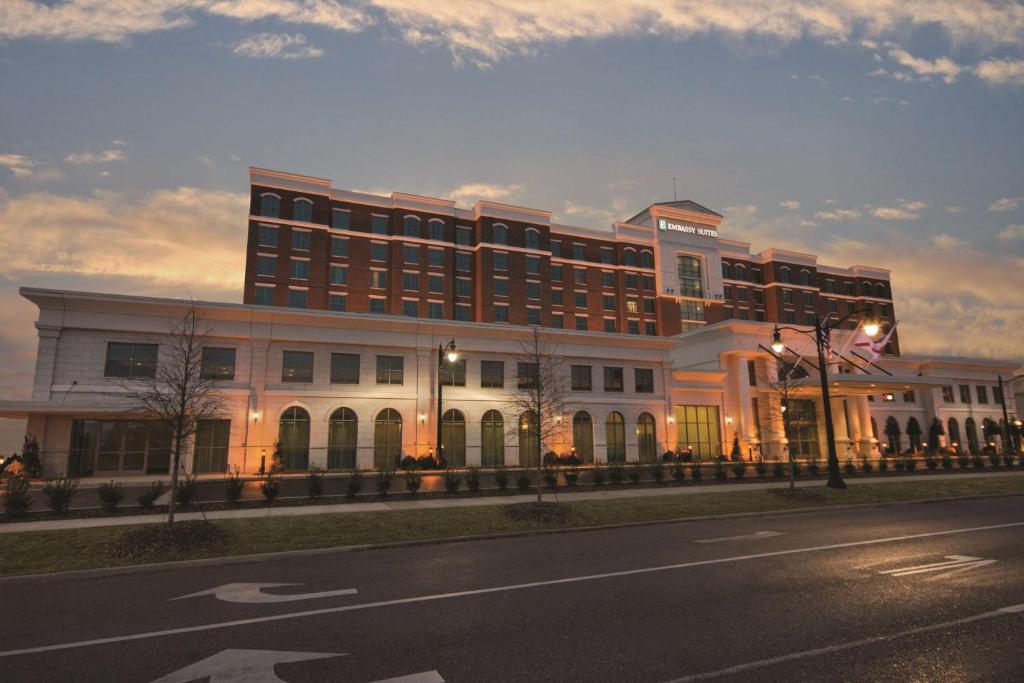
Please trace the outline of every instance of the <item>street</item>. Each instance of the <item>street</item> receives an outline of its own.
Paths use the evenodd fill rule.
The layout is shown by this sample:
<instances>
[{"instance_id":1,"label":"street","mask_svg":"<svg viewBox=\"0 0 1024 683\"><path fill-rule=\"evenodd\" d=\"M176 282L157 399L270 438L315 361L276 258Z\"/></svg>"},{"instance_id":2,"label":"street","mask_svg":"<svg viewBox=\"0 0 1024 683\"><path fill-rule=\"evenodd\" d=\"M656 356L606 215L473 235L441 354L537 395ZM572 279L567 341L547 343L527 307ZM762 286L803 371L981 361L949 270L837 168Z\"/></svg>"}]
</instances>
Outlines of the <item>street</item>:
<instances>
[{"instance_id":1,"label":"street","mask_svg":"<svg viewBox=\"0 0 1024 683\"><path fill-rule=\"evenodd\" d=\"M483 541L294 556L219 566L175 567L87 576L10 579L2 581L4 618L0 624L0 670L4 681L352 681L519 681L836 680L1018 680L1024 613L1024 498L1007 497L667 524Z\"/></svg>"}]
</instances>

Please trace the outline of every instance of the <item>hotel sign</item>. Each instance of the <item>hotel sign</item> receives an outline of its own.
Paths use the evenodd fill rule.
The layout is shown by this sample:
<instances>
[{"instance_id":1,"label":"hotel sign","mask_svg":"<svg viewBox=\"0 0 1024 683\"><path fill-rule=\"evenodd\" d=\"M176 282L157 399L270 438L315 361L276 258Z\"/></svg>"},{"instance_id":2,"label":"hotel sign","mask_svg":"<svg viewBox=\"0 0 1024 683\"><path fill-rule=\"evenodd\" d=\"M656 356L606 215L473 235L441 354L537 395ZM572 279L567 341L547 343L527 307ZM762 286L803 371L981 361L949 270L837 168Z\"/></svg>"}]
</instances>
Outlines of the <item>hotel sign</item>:
<instances>
[{"instance_id":1,"label":"hotel sign","mask_svg":"<svg viewBox=\"0 0 1024 683\"><path fill-rule=\"evenodd\" d=\"M671 222L664 219L658 219L658 229L662 231L673 231L688 234L694 234L702 236L718 238L718 234L716 230L707 228L690 225Z\"/></svg>"}]
</instances>

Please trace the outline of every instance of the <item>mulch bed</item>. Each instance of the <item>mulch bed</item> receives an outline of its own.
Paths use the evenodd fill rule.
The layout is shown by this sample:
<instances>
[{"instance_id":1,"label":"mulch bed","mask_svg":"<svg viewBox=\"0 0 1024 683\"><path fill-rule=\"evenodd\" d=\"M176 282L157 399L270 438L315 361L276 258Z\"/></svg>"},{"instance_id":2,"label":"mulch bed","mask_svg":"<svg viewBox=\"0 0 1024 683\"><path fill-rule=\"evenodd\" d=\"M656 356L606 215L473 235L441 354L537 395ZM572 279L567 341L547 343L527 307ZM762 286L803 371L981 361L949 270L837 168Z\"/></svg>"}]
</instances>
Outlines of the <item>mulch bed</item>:
<instances>
[{"instance_id":1,"label":"mulch bed","mask_svg":"<svg viewBox=\"0 0 1024 683\"><path fill-rule=\"evenodd\" d=\"M200 549L224 547L229 537L223 528L207 521L194 522L178 522L173 525L163 524L152 524L129 529L110 545L110 552L113 556L121 558L139 558L152 554L185 553Z\"/></svg>"},{"instance_id":2,"label":"mulch bed","mask_svg":"<svg viewBox=\"0 0 1024 683\"><path fill-rule=\"evenodd\" d=\"M540 522L546 524L565 524L571 516L571 509L559 503L537 503L533 502L503 506L502 510L509 518L515 521Z\"/></svg>"}]
</instances>

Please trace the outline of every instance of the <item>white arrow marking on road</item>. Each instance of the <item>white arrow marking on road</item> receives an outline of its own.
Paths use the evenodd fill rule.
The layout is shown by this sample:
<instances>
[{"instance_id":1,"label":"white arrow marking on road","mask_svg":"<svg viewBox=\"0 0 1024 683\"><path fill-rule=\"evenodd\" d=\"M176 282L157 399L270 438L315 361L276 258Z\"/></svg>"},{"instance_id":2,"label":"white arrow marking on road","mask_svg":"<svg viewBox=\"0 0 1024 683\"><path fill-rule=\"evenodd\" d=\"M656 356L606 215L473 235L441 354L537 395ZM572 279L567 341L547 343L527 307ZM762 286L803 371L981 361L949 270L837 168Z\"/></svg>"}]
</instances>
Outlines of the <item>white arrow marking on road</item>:
<instances>
[{"instance_id":1,"label":"white arrow marking on road","mask_svg":"<svg viewBox=\"0 0 1024 683\"><path fill-rule=\"evenodd\" d=\"M222 601L240 603L278 603L357 594L357 589L347 589L310 593L282 595L263 593L262 588L269 588L302 585L290 583L233 583L171 599L176 600L211 595Z\"/></svg>"},{"instance_id":2,"label":"white arrow marking on road","mask_svg":"<svg viewBox=\"0 0 1024 683\"><path fill-rule=\"evenodd\" d=\"M426 672L393 678L386 679L374 682L372 683L445 683L444 680L437 671Z\"/></svg>"},{"instance_id":3,"label":"white arrow marking on road","mask_svg":"<svg viewBox=\"0 0 1024 683\"><path fill-rule=\"evenodd\" d=\"M693 542L705 544L738 541L754 540L781 535L782 532L768 531L760 531L754 533L742 535L705 539L696 540Z\"/></svg>"},{"instance_id":4,"label":"white arrow marking on road","mask_svg":"<svg viewBox=\"0 0 1024 683\"><path fill-rule=\"evenodd\" d=\"M241 649L228 649L160 678L152 683L187 683L198 680L209 679L209 683L285 683L275 673L274 668L276 664L339 657L345 654L302 652L268 651Z\"/></svg>"},{"instance_id":5,"label":"white arrow marking on road","mask_svg":"<svg viewBox=\"0 0 1024 683\"><path fill-rule=\"evenodd\" d=\"M892 569L879 571L879 573L898 577L933 572L946 572L950 575L993 564L997 561L993 559L984 559L970 556L956 555L945 556L946 561L926 564L910 567Z\"/></svg>"}]
</instances>

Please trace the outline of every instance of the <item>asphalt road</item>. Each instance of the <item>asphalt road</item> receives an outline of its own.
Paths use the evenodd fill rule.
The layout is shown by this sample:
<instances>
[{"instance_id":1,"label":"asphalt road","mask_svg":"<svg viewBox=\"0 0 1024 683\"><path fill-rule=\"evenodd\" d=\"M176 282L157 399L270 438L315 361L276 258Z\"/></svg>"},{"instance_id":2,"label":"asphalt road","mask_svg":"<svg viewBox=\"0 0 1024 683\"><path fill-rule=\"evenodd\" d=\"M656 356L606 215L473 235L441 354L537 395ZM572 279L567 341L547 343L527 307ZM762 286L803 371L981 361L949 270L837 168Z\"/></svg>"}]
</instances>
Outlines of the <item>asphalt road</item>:
<instances>
[{"instance_id":1,"label":"asphalt road","mask_svg":"<svg viewBox=\"0 0 1024 683\"><path fill-rule=\"evenodd\" d=\"M497 540L290 557L217 566L183 567L102 575L1 581L0 676L4 681L193 681L352 681L638 681L715 680L1020 681L1024 630L1024 498L1014 497L694 522ZM262 595L291 596L356 589L357 593L311 596L264 603L258 590L239 586L216 595L183 596L237 583L296 584L263 588Z\"/></svg>"}]
</instances>

